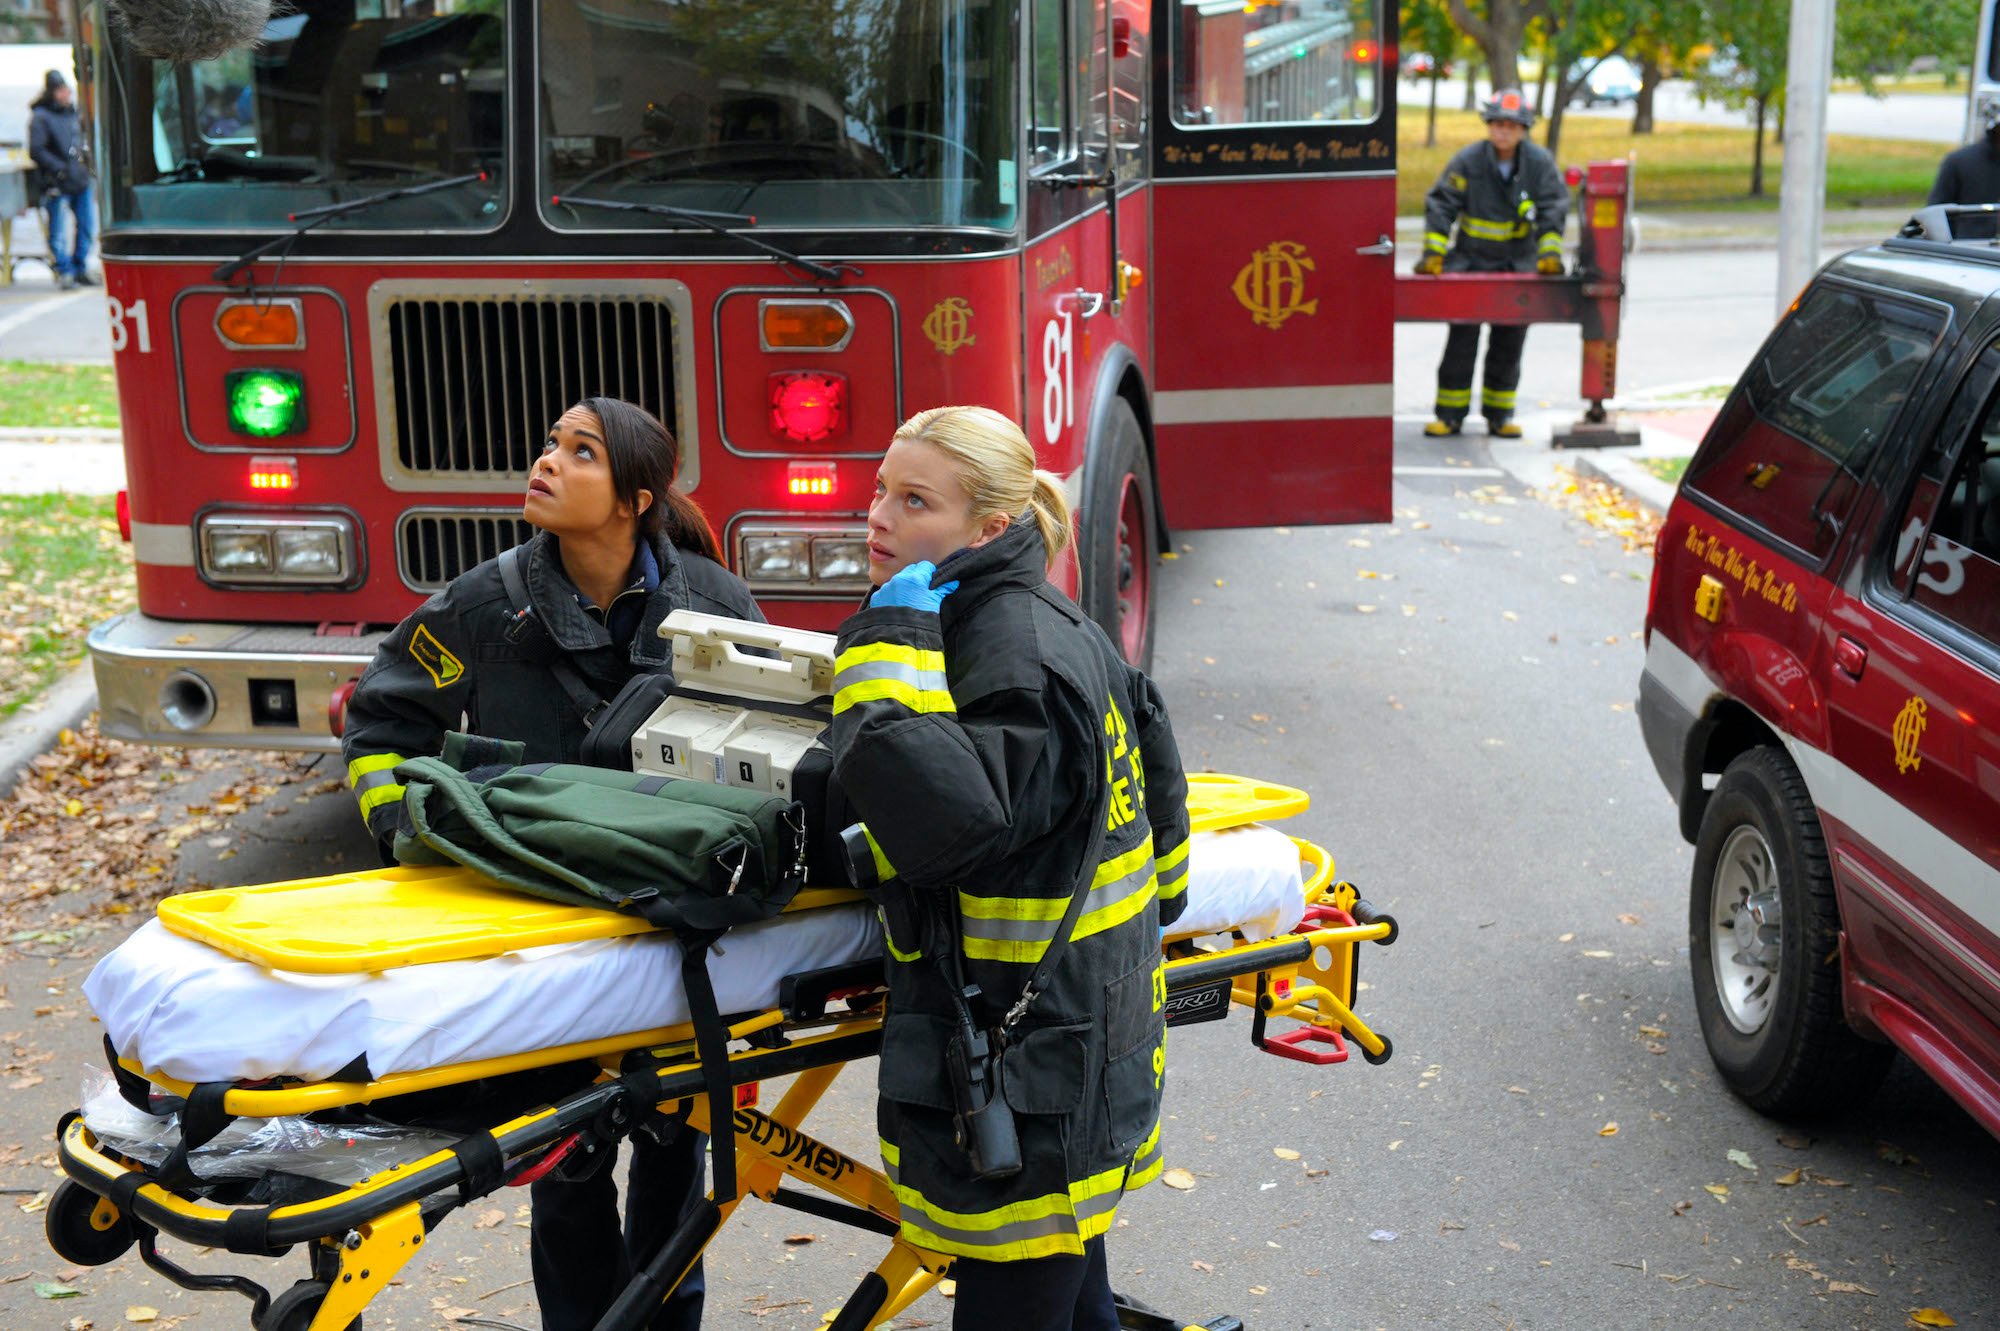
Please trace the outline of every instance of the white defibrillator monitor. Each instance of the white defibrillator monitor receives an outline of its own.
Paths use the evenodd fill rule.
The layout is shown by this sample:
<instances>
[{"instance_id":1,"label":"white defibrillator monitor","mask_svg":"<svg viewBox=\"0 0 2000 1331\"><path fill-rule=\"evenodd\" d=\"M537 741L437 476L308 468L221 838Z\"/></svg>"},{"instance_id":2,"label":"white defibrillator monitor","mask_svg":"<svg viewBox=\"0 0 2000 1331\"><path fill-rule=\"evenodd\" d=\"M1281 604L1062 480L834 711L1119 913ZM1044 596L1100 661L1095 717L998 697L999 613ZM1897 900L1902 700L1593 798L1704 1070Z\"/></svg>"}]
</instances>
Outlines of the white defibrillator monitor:
<instances>
[{"instance_id":1,"label":"white defibrillator monitor","mask_svg":"<svg viewBox=\"0 0 2000 1331\"><path fill-rule=\"evenodd\" d=\"M676 609L660 624L659 635L672 641L675 693L637 730L632 739L633 771L753 789L787 799L799 798L794 774L816 749L824 756L822 737L831 720L835 651L834 635Z\"/></svg>"}]
</instances>

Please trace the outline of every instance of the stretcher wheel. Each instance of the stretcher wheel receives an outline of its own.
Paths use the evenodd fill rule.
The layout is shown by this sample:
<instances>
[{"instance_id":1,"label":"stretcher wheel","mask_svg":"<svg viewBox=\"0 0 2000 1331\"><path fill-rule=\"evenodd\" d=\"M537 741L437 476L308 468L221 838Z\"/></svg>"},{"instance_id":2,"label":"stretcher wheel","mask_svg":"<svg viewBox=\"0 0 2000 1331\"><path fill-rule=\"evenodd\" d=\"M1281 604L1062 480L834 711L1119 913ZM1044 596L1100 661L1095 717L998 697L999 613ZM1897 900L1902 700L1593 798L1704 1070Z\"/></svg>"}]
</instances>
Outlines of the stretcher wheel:
<instances>
[{"instance_id":1,"label":"stretcher wheel","mask_svg":"<svg viewBox=\"0 0 2000 1331\"><path fill-rule=\"evenodd\" d=\"M330 1289L325 1282L314 1280L300 1280L273 1299L257 1323L257 1331L307 1331ZM358 1314L347 1326L346 1331L362 1331L362 1319Z\"/></svg>"},{"instance_id":2,"label":"stretcher wheel","mask_svg":"<svg viewBox=\"0 0 2000 1331\"><path fill-rule=\"evenodd\" d=\"M119 1259L134 1243L138 1235L130 1218L74 1181L65 1179L54 1191L45 1211L45 1232L51 1248L67 1262L79 1266L99 1267Z\"/></svg>"},{"instance_id":3,"label":"stretcher wheel","mask_svg":"<svg viewBox=\"0 0 2000 1331\"><path fill-rule=\"evenodd\" d=\"M1380 1054L1369 1053L1365 1047L1360 1047L1365 1061L1372 1065L1380 1065L1388 1063L1393 1055L1393 1043L1389 1037L1378 1032L1378 1036L1381 1041L1382 1047Z\"/></svg>"}]
</instances>

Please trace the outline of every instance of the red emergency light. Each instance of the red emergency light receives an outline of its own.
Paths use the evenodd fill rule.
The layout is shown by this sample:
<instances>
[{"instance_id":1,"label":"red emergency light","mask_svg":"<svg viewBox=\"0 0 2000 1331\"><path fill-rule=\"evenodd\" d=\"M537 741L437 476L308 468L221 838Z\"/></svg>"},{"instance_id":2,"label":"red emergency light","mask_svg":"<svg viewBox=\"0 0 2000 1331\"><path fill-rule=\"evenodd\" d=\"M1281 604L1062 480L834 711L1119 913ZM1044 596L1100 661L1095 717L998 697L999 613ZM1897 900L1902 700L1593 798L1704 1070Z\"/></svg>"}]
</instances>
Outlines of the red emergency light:
<instances>
[{"instance_id":1,"label":"red emergency light","mask_svg":"<svg viewBox=\"0 0 2000 1331\"><path fill-rule=\"evenodd\" d=\"M798 443L812 443L846 431L848 422L846 376L833 373L796 371L775 373L769 377L770 426L774 433Z\"/></svg>"}]
</instances>

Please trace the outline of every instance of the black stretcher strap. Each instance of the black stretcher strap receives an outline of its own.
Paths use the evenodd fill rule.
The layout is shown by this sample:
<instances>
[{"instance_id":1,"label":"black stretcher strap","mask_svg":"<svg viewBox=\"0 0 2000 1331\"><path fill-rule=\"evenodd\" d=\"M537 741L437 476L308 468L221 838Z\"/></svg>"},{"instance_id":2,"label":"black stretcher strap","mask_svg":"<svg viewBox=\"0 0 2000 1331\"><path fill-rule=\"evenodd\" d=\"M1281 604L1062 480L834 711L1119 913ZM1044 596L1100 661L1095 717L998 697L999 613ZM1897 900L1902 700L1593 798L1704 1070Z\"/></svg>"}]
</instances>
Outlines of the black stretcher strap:
<instances>
[{"instance_id":1,"label":"black stretcher strap","mask_svg":"<svg viewBox=\"0 0 2000 1331\"><path fill-rule=\"evenodd\" d=\"M683 949L683 979L709 1106L712 1169L714 1174L713 1196L718 1205L735 1199L737 1192L733 1137L734 1089L729 1076L726 1031L720 1016L706 959L711 944L723 935L721 930L682 930L678 936Z\"/></svg>"},{"instance_id":2,"label":"black stretcher strap","mask_svg":"<svg viewBox=\"0 0 2000 1331\"><path fill-rule=\"evenodd\" d=\"M271 1247L269 1233L272 1207L236 1207L224 1222L224 1246L230 1252L245 1255L267 1255Z\"/></svg>"},{"instance_id":3,"label":"black stretcher strap","mask_svg":"<svg viewBox=\"0 0 2000 1331\"><path fill-rule=\"evenodd\" d=\"M180 1109L180 1137L157 1172L160 1183L178 1190L193 1189L199 1182L189 1166L189 1155L212 1140L234 1120L224 1108L224 1098L234 1087L233 1081L201 1082L192 1087Z\"/></svg>"},{"instance_id":4,"label":"black stretcher strap","mask_svg":"<svg viewBox=\"0 0 2000 1331\"><path fill-rule=\"evenodd\" d=\"M102 1039L107 1062L122 1098L142 1113L152 1114L151 1099L151 1085L147 1080L125 1068L120 1061L110 1036L106 1034Z\"/></svg>"},{"instance_id":5,"label":"black stretcher strap","mask_svg":"<svg viewBox=\"0 0 2000 1331\"><path fill-rule=\"evenodd\" d=\"M490 1132L474 1132L454 1143L452 1148L465 1173L456 1187L462 1205L497 1189L505 1182L506 1157Z\"/></svg>"}]
</instances>

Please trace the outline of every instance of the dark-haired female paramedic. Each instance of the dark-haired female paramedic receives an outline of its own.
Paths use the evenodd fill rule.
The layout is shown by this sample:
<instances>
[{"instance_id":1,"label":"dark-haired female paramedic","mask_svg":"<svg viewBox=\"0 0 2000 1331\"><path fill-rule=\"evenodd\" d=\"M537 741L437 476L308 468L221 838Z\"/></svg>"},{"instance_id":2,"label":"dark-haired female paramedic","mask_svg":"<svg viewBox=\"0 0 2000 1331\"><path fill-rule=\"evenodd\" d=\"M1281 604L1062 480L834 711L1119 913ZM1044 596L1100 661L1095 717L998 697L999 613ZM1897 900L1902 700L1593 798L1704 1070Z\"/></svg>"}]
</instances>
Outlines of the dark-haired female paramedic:
<instances>
[{"instance_id":1,"label":"dark-haired female paramedic","mask_svg":"<svg viewBox=\"0 0 2000 1331\"><path fill-rule=\"evenodd\" d=\"M1033 450L1015 423L987 408L945 407L917 414L897 432L881 463L869 520L871 599L839 628L833 728L836 779L873 841L892 963L878 1075L880 1144L907 1240L954 1256L956 1331L1116 1331L1103 1245L1122 1195L1159 1175L1165 1024L1160 930L1184 905L1188 827L1185 781L1165 709L1153 686L1046 576L1071 531L1060 479L1036 469Z\"/></svg>"},{"instance_id":2,"label":"dark-haired female paramedic","mask_svg":"<svg viewBox=\"0 0 2000 1331\"><path fill-rule=\"evenodd\" d=\"M762 621L746 585L723 567L712 530L697 504L674 488L680 449L665 427L644 409L616 399L589 398L568 410L552 426L530 478L522 516L539 530L521 549L518 566L536 624L521 624L496 559L457 576L385 638L350 700L342 742L350 781L371 831L384 840L395 831L402 794L393 769L406 757L437 754L447 730L524 743L526 762L576 762L587 730L583 709L550 666L560 660L597 696L609 700L634 674L671 670L670 646L655 631L669 612L679 608ZM608 1164L580 1181L548 1175L532 1185L531 1258L545 1331L588 1331L703 1190L705 1135L683 1130L662 1143L643 1132L634 1135L622 1234L613 1171ZM650 1324L659 1331L692 1331L700 1325L704 1281L698 1264Z\"/></svg>"}]
</instances>

